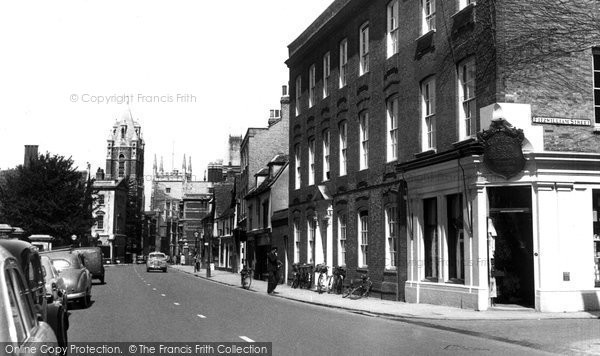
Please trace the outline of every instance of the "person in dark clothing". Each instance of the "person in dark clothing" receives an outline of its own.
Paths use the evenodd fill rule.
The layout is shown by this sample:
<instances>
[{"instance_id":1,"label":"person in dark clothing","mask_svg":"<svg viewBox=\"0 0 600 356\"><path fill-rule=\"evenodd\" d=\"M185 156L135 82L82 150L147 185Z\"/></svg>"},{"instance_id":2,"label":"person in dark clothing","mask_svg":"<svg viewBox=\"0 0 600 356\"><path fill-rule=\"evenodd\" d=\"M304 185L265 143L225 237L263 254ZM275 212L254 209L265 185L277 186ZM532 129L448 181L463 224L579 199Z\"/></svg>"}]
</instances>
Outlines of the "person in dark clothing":
<instances>
[{"instance_id":1,"label":"person in dark clothing","mask_svg":"<svg viewBox=\"0 0 600 356\"><path fill-rule=\"evenodd\" d=\"M268 291L267 289L268 294L273 294L279 280L279 271L281 263L277 257L277 247L273 246L271 250L267 257L268 261L267 262L267 270L269 275L268 282Z\"/></svg>"}]
</instances>

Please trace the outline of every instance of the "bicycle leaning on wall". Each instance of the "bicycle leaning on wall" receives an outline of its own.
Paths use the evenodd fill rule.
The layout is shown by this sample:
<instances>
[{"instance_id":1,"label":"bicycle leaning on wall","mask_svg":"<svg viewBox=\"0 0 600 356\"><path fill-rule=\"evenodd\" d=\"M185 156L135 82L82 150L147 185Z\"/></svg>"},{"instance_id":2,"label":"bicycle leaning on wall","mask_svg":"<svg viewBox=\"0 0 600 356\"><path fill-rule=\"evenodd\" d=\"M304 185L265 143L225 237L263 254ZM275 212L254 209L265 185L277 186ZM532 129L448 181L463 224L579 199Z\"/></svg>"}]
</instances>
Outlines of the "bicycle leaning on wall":
<instances>
[{"instance_id":1,"label":"bicycle leaning on wall","mask_svg":"<svg viewBox=\"0 0 600 356\"><path fill-rule=\"evenodd\" d=\"M328 288L327 287L328 293L342 294L344 280L346 275L346 271L344 267L340 266L334 266L332 273L332 277L329 279Z\"/></svg>"},{"instance_id":2,"label":"bicycle leaning on wall","mask_svg":"<svg viewBox=\"0 0 600 356\"><path fill-rule=\"evenodd\" d=\"M356 286L350 285L343 296L343 299L350 296L352 300L353 299L358 299L362 297L368 297L371 289L372 283L370 279L366 274L361 274L361 282Z\"/></svg>"},{"instance_id":3,"label":"bicycle leaning on wall","mask_svg":"<svg viewBox=\"0 0 600 356\"><path fill-rule=\"evenodd\" d=\"M241 284L244 289L250 289L250 287L252 283L252 277L253 271L250 267L246 266L244 266L240 272L241 278Z\"/></svg>"},{"instance_id":4,"label":"bicycle leaning on wall","mask_svg":"<svg viewBox=\"0 0 600 356\"><path fill-rule=\"evenodd\" d=\"M327 276L328 268L329 267L325 264L317 264L315 268L315 272L318 272L319 274L317 281L317 285L316 287L319 294L323 293L327 288L328 283L331 278L331 276Z\"/></svg>"}]
</instances>

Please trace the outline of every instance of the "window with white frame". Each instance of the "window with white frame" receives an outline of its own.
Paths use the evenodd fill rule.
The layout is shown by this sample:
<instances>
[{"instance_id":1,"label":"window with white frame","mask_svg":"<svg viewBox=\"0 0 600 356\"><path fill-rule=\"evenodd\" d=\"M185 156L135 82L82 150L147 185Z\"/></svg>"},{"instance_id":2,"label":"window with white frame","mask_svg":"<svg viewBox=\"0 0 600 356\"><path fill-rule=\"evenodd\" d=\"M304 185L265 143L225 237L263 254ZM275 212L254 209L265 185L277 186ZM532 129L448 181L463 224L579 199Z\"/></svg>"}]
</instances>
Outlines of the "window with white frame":
<instances>
[{"instance_id":1,"label":"window with white frame","mask_svg":"<svg viewBox=\"0 0 600 356\"><path fill-rule=\"evenodd\" d=\"M104 227L104 214L98 214L96 218L96 224L97 224L96 228L99 229L103 229Z\"/></svg>"},{"instance_id":2,"label":"window with white frame","mask_svg":"<svg viewBox=\"0 0 600 356\"><path fill-rule=\"evenodd\" d=\"M392 161L397 160L398 150L398 97L395 97L388 100L386 104L387 124L387 160L388 162Z\"/></svg>"},{"instance_id":3,"label":"window with white frame","mask_svg":"<svg viewBox=\"0 0 600 356\"><path fill-rule=\"evenodd\" d=\"M430 78L422 82L421 86L422 108L422 130L423 134L422 141L422 145L423 151L436 148L436 127L435 104L435 82L434 78Z\"/></svg>"},{"instance_id":4,"label":"window with white frame","mask_svg":"<svg viewBox=\"0 0 600 356\"><path fill-rule=\"evenodd\" d=\"M347 39L343 39L340 43L339 48L339 88L346 86L347 80L348 65L347 62L348 61L347 54Z\"/></svg>"},{"instance_id":5,"label":"window with white frame","mask_svg":"<svg viewBox=\"0 0 600 356\"><path fill-rule=\"evenodd\" d=\"M447 237L446 239L447 245L445 249L447 251L448 271L447 279L455 282L464 283L464 235L463 222L462 199L462 195L459 194L446 195L447 217Z\"/></svg>"},{"instance_id":6,"label":"window with white frame","mask_svg":"<svg viewBox=\"0 0 600 356\"><path fill-rule=\"evenodd\" d=\"M594 114L595 120L594 122L596 126L600 126L600 48L593 48L593 62L594 78L593 82L594 90Z\"/></svg>"},{"instance_id":7,"label":"window with white frame","mask_svg":"<svg viewBox=\"0 0 600 356\"><path fill-rule=\"evenodd\" d=\"M294 147L294 151L295 171L295 188L298 189L301 187L301 157L300 144L296 144Z\"/></svg>"},{"instance_id":8,"label":"window with white frame","mask_svg":"<svg viewBox=\"0 0 600 356\"><path fill-rule=\"evenodd\" d=\"M438 246L437 219L437 201L435 197L434 198L423 199L424 218L423 216L424 223L423 230L424 256L425 278L431 280L437 281L439 275L438 266Z\"/></svg>"},{"instance_id":9,"label":"window with white frame","mask_svg":"<svg viewBox=\"0 0 600 356\"><path fill-rule=\"evenodd\" d=\"M330 131L328 130L324 130L322 135L323 149L323 181L326 181L330 179Z\"/></svg>"},{"instance_id":10,"label":"window with white frame","mask_svg":"<svg viewBox=\"0 0 600 356\"><path fill-rule=\"evenodd\" d=\"M459 94L459 123L459 141L470 137L473 133L472 126L476 111L475 88L475 63L473 58L464 61L459 64L458 72Z\"/></svg>"},{"instance_id":11,"label":"window with white frame","mask_svg":"<svg viewBox=\"0 0 600 356\"><path fill-rule=\"evenodd\" d=\"M347 224L347 215L343 214L338 217L338 238L339 244L338 248L339 254L338 259L338 263L341 267L346 265L346 258Z\"/></svg>"},{"instance_id":12,"label":"window with white frame","mask_svg":"<svg viewBox=\"0 0 600 356\"><path fill-rule=\"evenodd\" d=\"M299 77L296 77L295 86L295 112L296 116L300 115L300 110L301 102L300 104L301 96L301 76L297 76Z\"/></svg>"},{"instance_id":13,"label":"window with white frame","mask_svg":"<svg viewBox=\"0 0 600 356\"><path fill-rule=\"evenodd\" d=\"M316 232L317 226L316 219L312 217L308 217L308 230L307 259L307 263L312 264L314 261L314 251Z\"/></svg>"},{"instance_id":14,"label":"window with white frame","mask_svg":"<svg viewBox=\"0 0 600 356\"><path fill-rule=\"evenodd\" d=\"M308 142L309 157L308 158L309 170L308 185L313 185L315 182L315 141L314 137L311 137Z\"/></svg>"},{"instance_id":15,"label":"window with white frame","mask_svg":"<svg viewBox=\"0 0 600 356\"><path fill-rule=\"evenodd\" d=\"M436 11L435 7L436 7L435 0L422 0L423 24L423 34L424 34L435 29Z\"/></svg>"},{"instance_id":16,"label":"window with white frame","mask_svg":"<svg viewBox=\"0 0 600 356\"><path fill-rule=\"evenodd\" d=\"M395 54L399 52L399 32L398 28L399 26L399 9L398 0L393 0L388 4L387 9L387 56L388 58Z\"/></svg>"},{"instance_id":17,"label":"window with white frame","mask_svg":"<svg viewBox=\"0 0 600 356\"><path fill-rule=\"evenodd\" d=\"M293 224L294 234L294 263L299 263L300 261L300 233L299 224L298 220L295 220Z\"/></svg>"},{"instance_id":18,"label":"window with white frame","mask_svg":"<svg viewBox=\"0 0 600 356\"><path fill-rule=\"evenodd\" d=\"M473 0L459 0L459 10L463 9L464 8L471 4L473 4L477 1Z\"/></svg>"},{"instance_id":19,"label":"window with white frame","mask_svg":"<svg viewBox=\"0 0 600 356\"><path fill-rule=\"evenodd\" d=\"M369 24L367 23L362 25L360 29L359 40L359 45L360 63L359 74L362 75L369 71Z\"/></svg>"},{"instance_id":20,"label":"window with white frame","mask_svg":"<svg viewBox=\"0 0 600 356\"><path fill-rule=\"evenodd\" d=\"M385 269L396 269L397 265L396 261L397 243L397 209L394 205L386 208L385 213L386 244L386 248Z\"/></svg>"},{"instance_id":21,"label":"window with white frame","mask_svg":"<svg viewBox=\"0 0 600 356\"><path fill-rule=\"evenodd\" d=\"M368 130L369 122L369 116L367 111L364 111L359 114L360 136L360 169L362 170L368 168L368 163L369 141L369 128Z\"/></svg>"},{"instance_id":22,"label":"window with white frame","mask_svg":"<svg viewBox=\"0 0 600 356\"><path fill-rule=\"evenodd\" d=\"M358 267L367 267L368 265L367 261L368 261L368 211L361 211L358 215L358 232L359 230L358 239L358 247L359 245L358 254Z\"/></svg>"},{"instance_id":23,"label":"window with white frame","mask_svg":"<svg viewBox=\"0 0 600 356\"><path fill-rule=\"evenodd\" d=\"M329 82L331 65L330 64L330 52L327 52L323 57L323 98L325 98L329 96Z\"/></svg>"},{"instance_id":24,"label":"window with white frame","mask_svg":"<svg viewBox=\"0 0 600 356\"><path fill-rule=\"evenodd\" d=\"M339 124L339 175L341 176L346 175L347 171L347 123L348 122L344 121Z\"/></svg>"},{"instance_id":25,"label":"window with white frame","mask_svg":"<svg viewBox=\"0 0 600 356\"><path fill-rule=\"evenodd\" d=\"M316 68L314 64L310 66L309 71L309 107L311 107L315 105L316 101Z\"/></svg>"}]
</instances>

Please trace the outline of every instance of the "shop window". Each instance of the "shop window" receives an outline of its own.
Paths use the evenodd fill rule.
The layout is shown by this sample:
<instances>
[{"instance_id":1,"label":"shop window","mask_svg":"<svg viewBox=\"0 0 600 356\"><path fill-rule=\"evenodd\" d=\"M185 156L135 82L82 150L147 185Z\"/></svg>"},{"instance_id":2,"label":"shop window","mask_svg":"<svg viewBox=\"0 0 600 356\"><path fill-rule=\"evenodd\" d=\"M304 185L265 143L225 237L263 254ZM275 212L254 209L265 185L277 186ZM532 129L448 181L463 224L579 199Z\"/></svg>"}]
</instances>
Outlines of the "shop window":
<instances>
[{"instance_id":1,"label":"shop window","mask_svg":"<svg viewBox=\"0 0 600 356\"><path fill-rule=\"evenodd\" d=\"M437 281L438 277L438 245L437 222L437 202L436 198L424 199L424 249L425 257L424 255L425 278L432 281Z\"/></svg>"},{"instance_id":2,"label":"shop window","mask_svg":"<svg viewBox=\"0 0 600 356\"><path fill-rule=\"evenodd\" d=\"M596 288L600 287L600 215L600 190L593 190L592 197L593 195L593 226L594 262L595 274L594 272L595 279L594 284Z\"/></svg>"},{"instance_id":3,"label":"shop window","mask_svg":"<svg viewBox=\"0 0 600 356\"><path fill-rule=\"evenodd\" d=\"M464 283L464 237L463 222L462 199L461 194L447 195L447 208L448 236L447 240L448 262L448 279L454 282Z\"/></svg>"}]
</instances>

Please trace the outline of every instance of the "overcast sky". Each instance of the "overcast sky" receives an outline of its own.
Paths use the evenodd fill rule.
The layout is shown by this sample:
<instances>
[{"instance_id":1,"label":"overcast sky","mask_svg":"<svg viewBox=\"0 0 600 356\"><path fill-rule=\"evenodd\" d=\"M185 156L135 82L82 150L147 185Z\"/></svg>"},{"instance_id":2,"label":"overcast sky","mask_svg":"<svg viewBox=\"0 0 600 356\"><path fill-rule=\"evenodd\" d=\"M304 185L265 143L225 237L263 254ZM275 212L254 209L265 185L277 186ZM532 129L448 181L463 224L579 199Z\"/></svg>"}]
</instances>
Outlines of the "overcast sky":
<instances>
[{"instance_id":1,"label":"overcast sky","mask_svg":"<svg viewBox=\"0 0 600 356\"><path fill-rule=\"evenodd\" d=\"M106 139L115 120L128 106L116 102L128 100L133 116L140 122L145 142L145 172L150 175L154 156L164 156L165 169L171 169L174 142L175 166L181 168L183 154L191 155L195 175L202 176L208 162L224 158L228 134L243 135L248 127L266 127L269 109L278 109L282 87L290 79L284 62L288 54L287 47L333 0L198 0L158 1L138 0L78 1L2 1L0 7L0 170L22 164L25 144L37 144L42 152L71 156L81 169L90 161L93 171L105 165Z\"/></svg>"}]
</instances>

